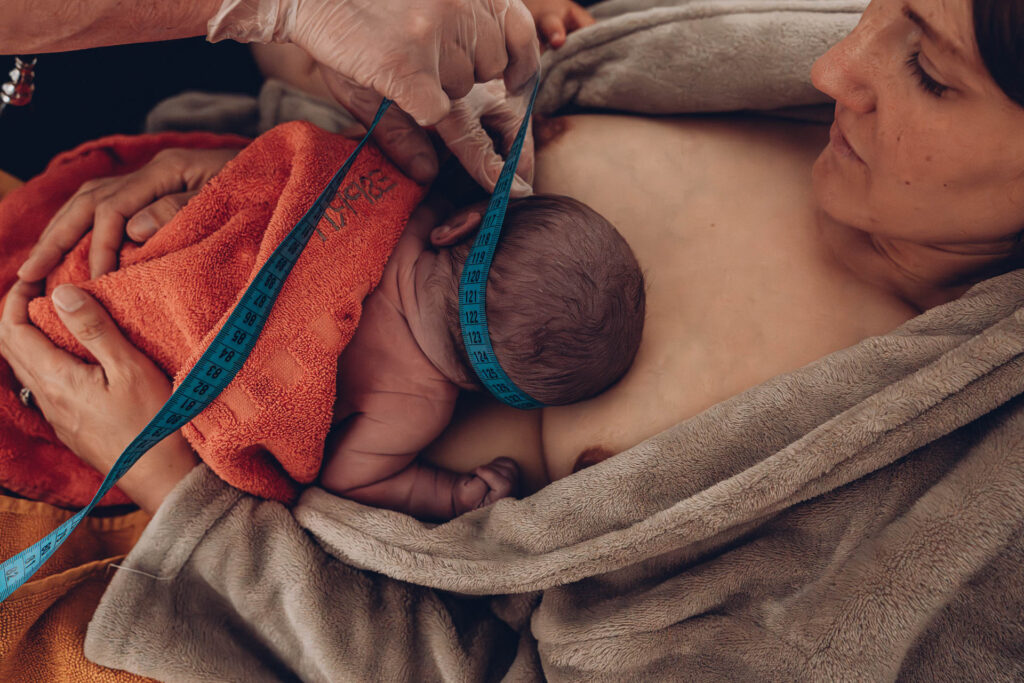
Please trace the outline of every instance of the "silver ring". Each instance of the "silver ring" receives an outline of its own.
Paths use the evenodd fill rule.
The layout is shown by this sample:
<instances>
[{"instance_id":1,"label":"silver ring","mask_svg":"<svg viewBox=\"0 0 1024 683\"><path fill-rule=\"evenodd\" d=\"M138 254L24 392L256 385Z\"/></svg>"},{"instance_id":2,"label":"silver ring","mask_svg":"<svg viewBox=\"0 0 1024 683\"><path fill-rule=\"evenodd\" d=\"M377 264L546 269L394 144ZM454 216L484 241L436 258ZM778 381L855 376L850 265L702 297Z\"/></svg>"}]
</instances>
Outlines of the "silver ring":
<instances>
[{"instance_id":1,"label":"silver ring","mask_svg":"<svg viewBox=\"0 0 1024 683\"><path fill-rule=\"evenodd\" d=\"M26 387L22 387L19 393L19 398L22 404L27 407L31 408L33 403L33 395L30 389Z\"/></svg>"}]
</instances>

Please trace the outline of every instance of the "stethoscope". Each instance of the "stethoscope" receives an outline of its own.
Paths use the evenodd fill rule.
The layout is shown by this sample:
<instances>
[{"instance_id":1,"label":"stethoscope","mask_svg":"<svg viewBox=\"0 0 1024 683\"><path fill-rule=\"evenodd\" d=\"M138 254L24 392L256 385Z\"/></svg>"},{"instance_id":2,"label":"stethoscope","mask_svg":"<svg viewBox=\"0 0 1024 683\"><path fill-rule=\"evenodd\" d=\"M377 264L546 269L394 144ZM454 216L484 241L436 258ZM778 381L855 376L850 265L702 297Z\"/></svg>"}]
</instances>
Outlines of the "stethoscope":
<instances>
[{"instance_id":1,"label":"stethoscope","mask_svg":"<svg viewBox=\"0 0 1024 683\"><path fill-rule=\"evenodd\" d=\"M2 114L8 105L16 107L24 106L30 103L34 90L34 71L37 61L37 57L23 56L15 56L15 67L9 73L9 80L0 87L0 114Z\"/></svg>"}]
</instances>

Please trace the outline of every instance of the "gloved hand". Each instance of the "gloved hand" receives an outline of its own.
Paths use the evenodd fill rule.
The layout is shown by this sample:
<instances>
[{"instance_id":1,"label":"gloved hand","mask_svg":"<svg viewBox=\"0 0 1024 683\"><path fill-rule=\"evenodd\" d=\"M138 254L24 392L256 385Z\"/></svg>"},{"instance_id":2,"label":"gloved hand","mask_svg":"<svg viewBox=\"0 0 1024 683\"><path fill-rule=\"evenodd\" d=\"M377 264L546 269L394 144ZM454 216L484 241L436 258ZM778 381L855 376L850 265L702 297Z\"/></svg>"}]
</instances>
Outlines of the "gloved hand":
<instances>
[{"instance_id":1,"label":"gloved hand","mask_svg":"<svg viewBox=\"0 0 1024 683\"><path fill-rule=\"evenodd\" d=\"M511 96L500 79L475 85L467 96L452 103L451 113L436 125L436 130L467 171L488 191L493 191L503 166L503 157L495 152L495 144L485 126L495 133L500 141L502 155L508 155L526 111L528 93ZM511 188L511 197L522 197L531 195L534 166L532 127L527 130L515 178Z\"/></svg>"},{"instance_id":2,"label":"gloved hand","mask_svg":"<svg viewBox=\"0 0 1024 683\"><path fill-rule=\"evenodd\" d=\"M528 90L517 96L510 95L500 79L483 84L476 84L465 98L455 100L448 115L435 126L437 132L474 179L489 191L493 191L504 162L503 156L497 154L489 130L502 142L500 152L507 155L525 113L528 101ZM436 154L425 131L406 114L393 106L383 116L374 132L374 139L385 154L413 179L423 183L431 181L437 173L438 163ZM361 87L331 70L321 66L324 81L335 98L368 128L383 98L371 89ZM534 160L533 137L530 129L524 144L511 194L517 197L531 194Z\"/></svg>"},{"instance_id":3,"label":"gloved hand","mask_svg":"<svg viewBox=\"0 0 1024 683\"><path fill-rule=\"evenodd\" d=\"M229 38L242 42L292 42L302 47L319 62L361 86L391 99L421 125L434 125L448 113L451 100L466 96L475 81L489 81L503 75L507 86L516 93L538 69L539 51L533 19L521 0L224 0L219 12L210 20L208 38L212 41Z\"/></svg>"}]
</instances>

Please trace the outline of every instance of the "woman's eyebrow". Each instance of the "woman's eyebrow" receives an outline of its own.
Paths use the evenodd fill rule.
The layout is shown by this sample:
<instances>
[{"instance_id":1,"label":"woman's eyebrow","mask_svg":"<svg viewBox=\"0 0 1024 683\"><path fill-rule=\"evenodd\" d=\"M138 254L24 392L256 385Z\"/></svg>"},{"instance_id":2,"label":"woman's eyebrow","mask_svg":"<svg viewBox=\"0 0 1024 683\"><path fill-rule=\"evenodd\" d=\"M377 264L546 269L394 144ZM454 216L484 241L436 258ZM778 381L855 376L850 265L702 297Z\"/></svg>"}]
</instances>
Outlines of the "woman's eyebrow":
<instances>
[{"instance_id":1,"label":"woman's eyebrow","mask_svg":"<svg viewBox=\"0 0 1024 683\"><path fill-rule=\"evenodd\" d=\"M919 27L927 38L936 44L945 51L949 52L956 58L963 62L967 62L963 54L952 41L937 31L920 15L908 4L905 4L903 10L904 15L912 22Z\"/></svg>"}]
</instances>

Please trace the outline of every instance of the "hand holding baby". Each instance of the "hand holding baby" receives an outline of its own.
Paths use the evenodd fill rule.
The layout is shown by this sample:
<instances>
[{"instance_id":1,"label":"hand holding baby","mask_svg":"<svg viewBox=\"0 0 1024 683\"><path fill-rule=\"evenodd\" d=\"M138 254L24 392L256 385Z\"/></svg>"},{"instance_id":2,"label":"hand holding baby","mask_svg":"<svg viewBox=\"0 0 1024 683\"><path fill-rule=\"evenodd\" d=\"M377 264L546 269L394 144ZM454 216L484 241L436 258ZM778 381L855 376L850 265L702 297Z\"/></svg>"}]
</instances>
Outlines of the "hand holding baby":
<instances>
[{"instance_id":1,"label":"hand holding baby","mask_svg":"<svg viewBox=\"0 0 1024 683\"><path fill-rule=\"evenodd\" d=\"M85 363L56 346L28 320L28 301L41 293L40 286L20 281L8 292L0 320L0 353L11 367L20 383L31 391L33 400L61 441L78 456L105 475L125 448L170 397L171 384L161 370L127 340L97 300L70 284L57 287L51 296L58 314L71 333L99 361L98 365ZM178 430L151 449L121 480L118 486L142 508L152 514L170 490L199 462Z\"/></svg>"},{"instance_id":2,"label":"hand holding baby","mask_svg":"<svg viewBox=\"0 0 1024 683\"><path fill-rule=\"evenodd\" d=\"M126 235L137 243L145 242L173 217L191 198L239 152L238 148L222 149L166 149L156 154L151 161L137 171L121 176L94 179L84 183L54 216L18 273L20 280L34 282L43 280L91 228L93 233L89 257L91 277L96 278L117 268L119 251Z\"/></svg>"}]
</instances>

